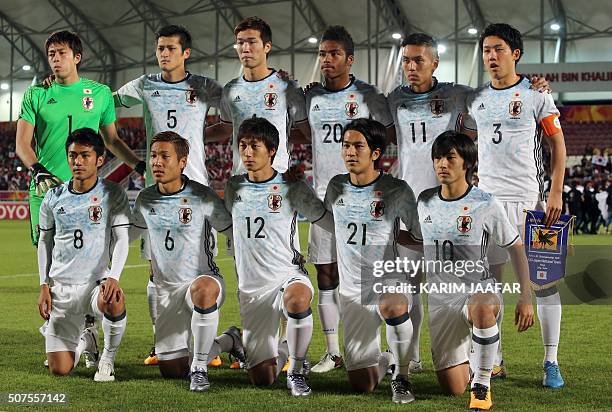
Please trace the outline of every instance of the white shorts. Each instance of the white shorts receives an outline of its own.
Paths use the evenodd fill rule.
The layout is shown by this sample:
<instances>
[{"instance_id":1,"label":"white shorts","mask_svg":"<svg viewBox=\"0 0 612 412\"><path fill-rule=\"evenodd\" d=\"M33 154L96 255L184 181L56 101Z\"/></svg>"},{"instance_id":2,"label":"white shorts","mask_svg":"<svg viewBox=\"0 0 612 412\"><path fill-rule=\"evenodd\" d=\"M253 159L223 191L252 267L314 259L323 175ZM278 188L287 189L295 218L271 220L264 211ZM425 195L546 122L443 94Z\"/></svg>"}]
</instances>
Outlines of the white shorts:
<instances>
[{"instance_id":1,"label":"white shorts","mask_svg":"<svg viewBox=\"0 0 612 412\"><path fill-rule=\"evenodd\" d=\"M330 233L319 226L311 223L309 233L308 251L309 261L314 264L328 264L337 262L336 246L336 242L334 234Z\"/></svg>"},{"instance_id":2,"label":"white shorts","mask_svg":"<svg viewBox=\"0 0 612 412\"><path fill-rule=\"evenodd\" d=\"M164 360L188 356L191 339L191 319L194 306L191 299L190 288L193 283L202 276L207 276L215 280L218 284L220 288L220 292L216 302L218 307L221 307L225 297L223 277L211 275L200 275L194 279L179 286L170 288L165 286L156 285L157 297L157 316L155 324L155 345L157 354L161 356ZM169 353L173 353L177 356L168 356Z\"/></svg>"},{"instance_id":3,"label":"white shorts","mask_svg":"<svg viewBox=\"0 0 612 412\"><path fill-rule=\"evenodd\" d=\"M431 348L434 370L438 371L468 362L471 346L471 325L468 320L468 302L471 296L467 294L439 295L444 297L437 299L431 293L428 297L428 318L431 341ZM496 294L501 304L502 296Z\"/></svg>"},{"instance_id":4,"label":"white shorts","mask_svg":"<svg viewBox=\"0 0 612 412\"><path fill-rule=\"evenodd\" d=\"M141 237L140 244L140 254L142 259L151 261L152 259L150 244L150 238L147 230ZM218 246L217 231L213 228L211 228L210 246L210 250L215 258L218 254Z\"/></svg>"},{"instance_id":5,"label":"white shorts","mask_svg":"<svg viewBox=\"0 0 612 412\"><path fill-rule=\"evenodd\" d=\"M288 278L282 283L255 295L248 295L243 292L239 293L240 314L243 330L243 343L246 354L247 370L269 359L275 359L278 355L278 332L281 316L287 319L287 312L284 306L284 291L291 283L298 282L302 283L309 287L314 297L314 291L310 279L303 275L296 275Z\"/></svg>"},{"instance_id":6,"label":"white shorts","mask_svg":"<svg viewBox=\"0 0 612 412\"><path fill-rule=\"evenodd\" d=\"M97 318L103 316L97 305L98 296L100 287L98 283L91 283L79 285L75 285L54 283L51 288L52 308L45 335L46 347L46 352L75 352L77 346L84 327L85 319L85 314L92 314Z\"/></svg>"},{"instance_id":7,"label":"white shorts","mask_svg":"<svg viewBox=\"0 0 612 412\"><path fill-rule=\"evenodd\" d=\"M501 201L510 222L517 230L522 240L524 239L524 227L525 217L524 210L545 210L546 208L545 202L541 201L520 201L516 202L512 201ZM506 263L509 261L509 256L507 250L496 245L495 242L491 242L488 249L487 258L489 265L498 265Z\"/></svg>"}]
</instances>

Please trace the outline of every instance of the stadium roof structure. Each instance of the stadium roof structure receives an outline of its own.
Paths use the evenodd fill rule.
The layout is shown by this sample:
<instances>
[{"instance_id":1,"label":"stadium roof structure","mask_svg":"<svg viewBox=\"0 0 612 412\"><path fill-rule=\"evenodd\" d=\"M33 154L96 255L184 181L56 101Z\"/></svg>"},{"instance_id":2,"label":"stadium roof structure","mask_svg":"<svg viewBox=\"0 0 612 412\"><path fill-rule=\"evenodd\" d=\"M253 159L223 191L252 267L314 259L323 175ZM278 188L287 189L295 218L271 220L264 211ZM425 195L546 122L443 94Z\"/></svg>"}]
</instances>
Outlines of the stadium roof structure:
<instances>
[{"instance_id":1,"label":"stadium roof structure","mask_svg":"<svg viewBox=\"0 0 612 412\"><path fill-rule=\"evenodd\" d=\"M473 44L477 41L478 33L487 24L493 22L508 22L523 32L527 40L555 41L559 47L558 61L564 61L565 44L570 41L595 37L612 37L612 2L608 0L515 0L511 2L496 0L325 0L174 0L170 2L157 0L106 0L94 2L78 2L74 0L3 0L0 6L0 52L3 57L0 62L0 80L15 79L31 79L34 74L41 75L48 71L43 43L49 33L56 30L67 29L78 32L84 42L84 60L81 71L97 74L99 80L114 86L117 73L122 70L156 64L153 43L153 32L160 26L171 23L185 25L193 35L194 45L191 61L197 60L217 64L220 59L235 58L233 47L233 26L245 16L257 15L265 19L273 29L274 53L291 54L316 51L316 42L310 43L307 39L319 36L327 25L342 24L352 33L358 49L372 50L392 46L401 40L390 37L395 33L402 35L416 31L424 31L450 43ZM553 23L557 24L556 30L550 29Z\"/></svg>"}]
</instances>

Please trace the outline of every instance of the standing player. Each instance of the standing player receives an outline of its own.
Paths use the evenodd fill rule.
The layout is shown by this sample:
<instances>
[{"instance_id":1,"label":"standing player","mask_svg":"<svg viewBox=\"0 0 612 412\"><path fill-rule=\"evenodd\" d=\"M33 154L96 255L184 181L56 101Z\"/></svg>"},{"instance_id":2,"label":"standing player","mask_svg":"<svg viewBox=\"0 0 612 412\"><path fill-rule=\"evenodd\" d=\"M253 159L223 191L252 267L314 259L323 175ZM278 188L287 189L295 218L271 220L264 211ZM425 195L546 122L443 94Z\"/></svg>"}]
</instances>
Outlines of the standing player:
<instances>
[{"instance_id":1,"label":"standing player","mask_svg":"<svg viewBox=\"0 0 612 412\"><path fill-rule=\"evenodd\" d=\"M221 123L207 128L207 134L214 138L232 136L233 156L232 174L241 174L247 171L242 164L238 146L238 126L246 119L256 116L268 119L278 130L280 138L278 151L273 166L280 173L286 172L289 165L288 137L291 126L296 125L306 137L310 135L305 108L303 91L296 82L280 76L276 70L268 68L267 57L272 48L272 34L269 25L259 17L249 17L238 24L234 30L237 46L236 51L243 67L244 75L231 81L225 85L221 100Z\"/></svg>"},{"instance_id":2,"label":"standing player","mask_svg":"<svg viewBox=\"0 0 612 412\"><path fill-rule=\"evenodd\" d=\"M47 192L40 209L40 239L38 247L38 258L41 290L38 302L40 315L49 322L45 336L49 370L54 375L67 375L78 362L82 345L78 345L83 326L85 314L90 313L103 317L104 349L94 381L114 381L114 359L126 327L126 313L123 293L118 284L128 253L129 203L125 191L117 184L98 178L97 170L104 162L105 147L102 139L93 129L84 128L73 131L67 138L65 148L73 179ZM80 339L86 341L90 351L95 344L92 332L87 330Z\"/></svg>"},{"instance_id":3,"label":"standing player","mask_svg":"<svg viewBox=\"0 0 612 412\"><path fill-rule=\"evenodd\" d=\"M190 179L182 173L188 161L189 145L186 139L171 131L158 133L152 140L149 157L150 166L155 184L141 191L136 200L133 213L134 237L146 230L151 241L151 257L158 300L157 309L155 345L158 352L160 372L166 378L183 378L189 374L191 379L190 390L201 392L210 388L207 370L208 359L216 356L221 352L230 352L240 360L244 360L239 330L232 326L215 340L219 319L219 309L224 299L224 282L210 250L210 232L213 227L222 233L230 230L233 222L222 201L212 189ZM193 336L193 361L189 364L190 336Z\"/></svg>"},{"instance_id":4,"label":"standing player","mask_svg":"<svg viewBox=\"0 0 612 412\"><path fill-rule=\"evenodd\" d=\"M529 80L516 73L516 64L523 55L523 44L520 32L507 24L492 24L485 29L480 38L483 61L492 81L473 92L467 102L470 115L475 121L478 131L478 162L479 188L493 194L501 201L510 221L517 229L519 233L523 233L523 210L546 210L546 226L554 223L561 214L566 151L563 135L558 118L559 113L550 94L537 92L531 89ZM554 286L535 293L544 346L544 387L559 388L564 385L557 362L557 350L559 342L561 315L561 303L558 289ZM551 189L545 205L543 187L542 133L551 148ZM493 247L488 258L493 273L500 281L503 267L508 257L504 250Z\"/></svg>"},{"instance_id":5,"label":"standing player","mask_svg":"<svg viewBox=\"0 0 612 412\"><path fill-rule=\"evenodd\" d=\"M303 367L312 335L313 321L310 305L313 295L313 289L303 264L303 257L299 252L298 213L329 230L333 230L333 219L304 181L286 182L278 171L272 167L279 145L279 133L271 122L260 117L244 120L239 129L237 137L242 163L247 170L247 174L234 176L228 181L225 192L225 202L232 215L233 224L234 248L238 278L239 299L247 366L250 381L256 386L267 386L274 383L288 356L287 386L293 396L307 396L312 393L305 379ZM287 318L286 341L278 345L278 326L281 318Z\"/></svg>"},{"instance_id":6,"label":"standing player","mask_svg":"<svg viewBox=\"0 0 612 412\"><path fill-rule=\"evenodd\" d=\"M161 73L150 75L144 75L126 84L114 93L116 106L132 107L139 104L143 105L148 154L153 136L167 130L173 131L186 138L190 145L189 158L184 171L188 178L204 185L208 185L208 176L205 164L205 154L204 137L207 112L212 107L219 108L222 86L213 79L189 73L186 69L186 61L190 57L192 40L189 32L182 26L170 25L160 29L155 33L156 47L156 56ZM150 314L155 334L156 303L155 286L151 272L147 290ZM144 363L148 365L158 364L154 347ZM145 237L142 256L150 261L150 251ZM151 174L149 169L146 175L146 186L153 184ZM210 244L216 256L216 237L214 233Z\"/></svg>"},{"instance_id":7,"label":"standing player","mask_svg":"<svg viewBox=\"0 0 612 412\"><path fill-rule=\"evenodd\" d=\"M358 118L372 118L391 128L393 124L384 95L375 87L355 78L350 72L354 59L354 40L343 26L331 26L322 34L319 49L319 64L324 80L324 84L317 84L306 92L306 105L312 137L313 165L313 172L315 191L319 199L323 200L329 181L335 176L346 171L341 152L341 144L344 127L352 120ZM309 257L317 271L318 299L318 310L326 343L326 352L312 371L318 373L326 372L344 366L338 343L338 288L339 280L334 235L313 224L309 233Z\"/></svg>"},{"instance_id":8,"label":"standing player","mask_svg":"<svg viewBox=\"0 0 612 412\"><path fill-rule=\"evenodd\" d=\"M419 195L418 209L422 231L428 284L439 287L428 294L428 309L433 361L439 383L445 393L456 395L464 393L469 377L468 364L471 340L474 376L471 383L470 410L489 410L492 406L490 385L491 373L499 339L499 331L496 319L500 313L501 297L493 288L495 280L489 273L485 260L485 256L489 239L509 251L520 286L520 297L516 307L516 321L520 333L533 325L533 312L529 281L529 271L525 253L517 231L509 221L502 206L493 196L470 184L477 158L477 148L470 138L454 131L447 131L437 137L433 144L431 157L441 186L426 190ZM442 292L442 287L447 287L450 292ZM438 266L429 263L444 263ZM453 285L457 292L450 290Z\"/></svg>"},{"instance_id":9,"label":"standing player","mask_svg":"<svg viewBox=\"0 0 612 412\"><path fill-rule=\"evenodd\" d=\"M143 175L146 163L139 160L118 136L114 123L115 116L110 89L106 86L91 80L79 77L78 67L82 59L83 48L80 38L74 33L67 31L60 31L52 34L45 42L45 48L50 66L56 81L50 81L50 86L38 85L32 86L25 92L17 125L16 140L16 153L32 175L28 199L30 210L31 236L34 246L38 244L38 231L39 209L46 191L71 177L70 169L64 153L64 148L67 136L74 130L85 127L101 131L108 149ZM96 363L97 347L93 353L86 352L88 366ZM88 326L97 337L97 327L92 318L88 317Z\"/></svg>"},{"instance_id":10,"label":"standing player","mask_svg":"<svg viewBox=\"0 0 612 412\"><path fill-rule=\"evenodd\" d=\"M409 319L410 295L382 295L378 302L365 302L363 286L372 276L372 262L397 258L397 242L400 231L400 221L406 225L413 243L419 242L420 232L414 195L407 183L376 170L377 161L383 153L386 146L386 128L377 121L366 119L357 119L346 125L342 139L342 153L348 174L336 175L328 184L325 199L326 207L334 212L335 234L340 279L339 296L339 305L343 329L343 340L349 381L352 387L361 392L372 392L384 376L391 360L388 353L381 354L380 341L380 325L383 320L386 324L387 342L395 360L395 368L391 384L393 403L407 403L415 400L409 380L410 368L410 348L413 326Z\"/></svg>"}]
</instances>

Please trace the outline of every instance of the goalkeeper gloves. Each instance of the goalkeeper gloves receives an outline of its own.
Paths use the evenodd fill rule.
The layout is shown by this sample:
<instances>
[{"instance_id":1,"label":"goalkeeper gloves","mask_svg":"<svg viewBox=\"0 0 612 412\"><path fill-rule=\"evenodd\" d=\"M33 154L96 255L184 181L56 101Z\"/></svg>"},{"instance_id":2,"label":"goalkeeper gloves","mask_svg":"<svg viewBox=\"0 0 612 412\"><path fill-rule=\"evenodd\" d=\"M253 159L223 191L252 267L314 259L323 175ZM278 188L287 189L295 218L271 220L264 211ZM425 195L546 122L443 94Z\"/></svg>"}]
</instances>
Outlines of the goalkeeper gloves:
<instances>
[{"instance_id":1,"label":"goalkeeper gloves","mask_svg":"<svg viewBox=\"0 0 612 412\"><path fill-rule=\"evenodd\" d=\"M34 183L37 196L42 196L50 189L61 184L62 182L59 178L47 170L44 166L39 163L34 163L30 169Z\"/></svg>"}]
</instances>

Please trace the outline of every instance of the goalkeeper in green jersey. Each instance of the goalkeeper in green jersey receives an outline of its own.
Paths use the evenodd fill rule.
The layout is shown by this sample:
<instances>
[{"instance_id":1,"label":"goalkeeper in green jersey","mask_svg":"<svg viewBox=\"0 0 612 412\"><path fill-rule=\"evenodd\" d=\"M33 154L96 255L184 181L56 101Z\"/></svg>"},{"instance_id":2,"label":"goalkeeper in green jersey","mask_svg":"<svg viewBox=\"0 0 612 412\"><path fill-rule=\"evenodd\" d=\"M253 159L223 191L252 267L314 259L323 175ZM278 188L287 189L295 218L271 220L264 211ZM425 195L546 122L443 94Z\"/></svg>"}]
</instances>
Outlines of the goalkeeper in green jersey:
<instances>
[{"instance_id":1,"label":"goalkeeper in green jersey","mask_svg":"<svg viewBox=\"0 0 612 412\"><path fill-rule=\"evenodd\" d=\"M65 145L67 137L72 131L82 128L100 130L107 148L120 159L136 170L139 174L144 174L145 162L141 161L117 135L113 97L109 87L91 80L79 77L78 66L82 59L83 47L80 39L76 34L68 31L60 31L52 34L45 42L45 49L50 67L56 79L49 88L42 85L33 85L25 92L17 125L16 142L16 153L31 173L29 200L32 241L37 246L38 233L39 208L47 190L70 178L71 174L65 153Z\"/></svg>"}]
</instances>

